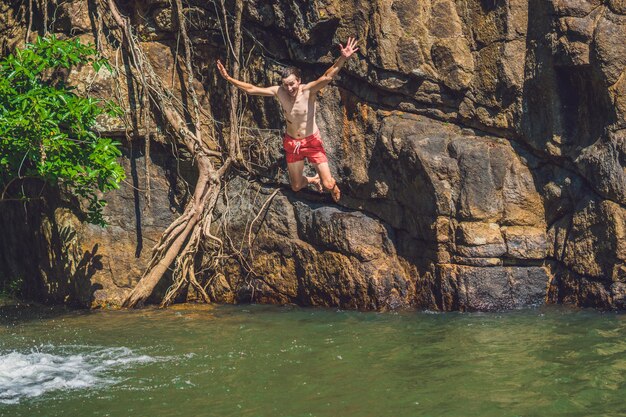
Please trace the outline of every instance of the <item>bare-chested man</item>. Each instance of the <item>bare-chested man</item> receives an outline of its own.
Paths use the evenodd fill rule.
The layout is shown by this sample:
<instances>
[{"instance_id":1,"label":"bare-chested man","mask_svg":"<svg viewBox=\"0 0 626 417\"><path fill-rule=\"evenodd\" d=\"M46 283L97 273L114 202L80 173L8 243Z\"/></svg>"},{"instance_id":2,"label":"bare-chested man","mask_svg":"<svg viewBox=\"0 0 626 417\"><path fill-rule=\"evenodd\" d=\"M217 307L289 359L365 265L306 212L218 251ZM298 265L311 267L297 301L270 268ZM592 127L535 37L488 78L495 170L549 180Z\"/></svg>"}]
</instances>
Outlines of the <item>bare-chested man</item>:
<instances>
[{"instance_id":1,"label":"bare-chested man","mask_svg":"<svg viewBox=\"0 0 626 417\"><path fill-rule=\"evenodd\" d=\"M335 63L317 80L302 85L300 71L294 67L288 67L281 72L282 82L281 86L260 87L232 78L227 72L221 62L217 60L217 66L221 74L226 80L245 92L252 95L271 96L278 98L287 122L286 132L283 142L285 150L291 187L296 192L312 184L322 191L321 186L330 191L332 198L336 203L340 198L340 190L331 174L319 131L315 120L316 100L317 93L331 81L338 73L350 56L358 50L356 38L348 38L346 45L340 45L341 55ZM305 157L313 165L317 172L315 177L307 177L303 175Z\"/></svg>"}]
</instances>

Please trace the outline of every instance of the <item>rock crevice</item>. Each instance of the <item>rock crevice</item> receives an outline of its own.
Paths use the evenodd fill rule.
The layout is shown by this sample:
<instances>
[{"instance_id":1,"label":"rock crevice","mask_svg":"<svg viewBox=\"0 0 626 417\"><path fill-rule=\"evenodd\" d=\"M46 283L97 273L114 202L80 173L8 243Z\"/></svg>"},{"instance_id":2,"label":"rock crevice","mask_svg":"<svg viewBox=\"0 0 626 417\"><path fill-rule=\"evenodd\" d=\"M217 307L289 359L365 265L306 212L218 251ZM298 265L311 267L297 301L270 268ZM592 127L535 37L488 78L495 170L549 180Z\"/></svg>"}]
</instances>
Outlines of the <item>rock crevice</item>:
<instances>
[{"instance_id":1,"label":"rock crevice","mask_svg":"<svg viewBox=\"0 0 626 417\"><path fill-rule=\"evenodd\" d=\"M336 45L352 35L360 39L360 53L319 97L318 122L332 166L345 194L340 207L310 192L295 194L287 191L280 146L281 112L274 101L250 96L242 114L247 140L266 144L251 150L267 169L258 184L237 178L225 189L217 218L228 219L232 241L244 246L250 236L249 225L273 187L281 187L255 229L254 245L246 250L249 269L232 259L204 284L215 302L265 302L380 310L408 308L443 310L496 310L558 301L612 309L626 305L626 76L626 6L619 0L394 1L324 0L306 2L253 0L245 3L244 46L250 58L242 77L263 86L280 82L276 71L285 64L301 67L306 81L320 75L336 58ZM81 224L61 198L57 207L31 209L44 219L2 234L3 248L15 247L20 232L45 236L29 267L13 250L1 249L3 277L29 273L46 283L55 301L71 299L86 305L116 305L137 280L146 264L150 244L180 211L186 199L183 180L195 183L193 167L184 155L172 156L166 133L154 131L150 156L127 151L125 160L132 183L111 195L106 214L111 225L107 230ZM200 104L211 108L217 120L228 120L224 83L216 74L213 62L225 54L216 9L208 2L184 1L184 11L196 50L194 60ZM145 0L124 4L149 58L175 96L183 97L185 79L176 69L176 31L169 2ZM86 1L69 1L59 4L51 32L96 41L97 27ZM68 77L78 90L103 97L119 97L133 107L133 87L83 69ZM20 44L25 33L18 2L0 1L2 48L9 50ZM148 156L152 165L150 206L137 191L149 184L139 167ZM125 126L113 120L103 120L100 127L110 135L125 136ZM0 219L6 226L27 220L18 210L2 210ZM70 267L71 285L57 283L68 279L51 253L59 253ZM41 298L46 292L40 284L31 296ZM134 148L141 137L125 144Z\"/></svg>"}]
</instances>

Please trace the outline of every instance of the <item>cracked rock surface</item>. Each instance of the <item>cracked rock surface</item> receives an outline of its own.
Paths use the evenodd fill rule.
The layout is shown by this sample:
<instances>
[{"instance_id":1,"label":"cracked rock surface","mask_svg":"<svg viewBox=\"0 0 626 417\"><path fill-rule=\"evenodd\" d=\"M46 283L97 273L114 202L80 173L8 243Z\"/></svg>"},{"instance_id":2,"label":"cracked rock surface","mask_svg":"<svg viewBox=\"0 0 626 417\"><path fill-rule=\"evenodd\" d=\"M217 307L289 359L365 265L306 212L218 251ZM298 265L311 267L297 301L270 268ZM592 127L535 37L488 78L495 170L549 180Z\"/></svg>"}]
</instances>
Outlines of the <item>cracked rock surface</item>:
<instances>
[{"instance_id":1,"label":"cracked rock surface","mask_svg":"<svg viewBox=\"0 0 626 417\"><path fill-rule=\"evenodd\" d=\"M236 178L224 192L218 217L230 220L233 243L247 242L249 226L274 188L282 187L254 226L255 242L249 254L253 275L233 261L205 285L214 301L283 303L374 310L411 308L441 310L500 310L551 302L620 309L626 308L626 3L622 0L426 0L420 1L352 0L277 1L253 0L244 3L245 47L254 46L244 76L252 83L267 85L281 82L276 71L286 64L302 67L305 82L319 76L338 57L337 44L352 36L359 38L359 54L319 96L318 124L343 196L339 206L312 192L296 194L288 191L280 147L281 114L276 101L250 96L243 123L269 146L262 163L269 167L262 185ZM193 167L185 154L174 157L164 134L153 134L150 204L142 191L146 186L142 137L124 142L128 183L110 196L106 214L111 226L107 230L81 224L59 197L58 206L41 208L42 216L30 215L28 226L20 209L1 211L0 271L6 276L20 274L32 277L35 297L95 306L115 305L139 278L159 233L178 215L185 198L183 178L193 184ZM225 56L216 10L210 2L187 1L185 11L196 51L194 62L200 74L196 82L202 105L213 109L217 120L228 120L225 83L215 74L214 61ZM181 97L181 80L172 74L176 36L169 1L128 1L124 9L131 17L149 57L169 89ZM53 31L94 41L94 28L87 1L67 1L59 5ZM0 45L7 50L19 45L25 33L18 2L1 0ZM112 78L82 70L70 75L70 81L82 91L106 98L118 94L129 101L128 85L116 92ZM114 121L102 121L101 130L123 139L126 129ZM33 248L17 237L26 235L41 239Z\"/></svg>"}]
</instances>

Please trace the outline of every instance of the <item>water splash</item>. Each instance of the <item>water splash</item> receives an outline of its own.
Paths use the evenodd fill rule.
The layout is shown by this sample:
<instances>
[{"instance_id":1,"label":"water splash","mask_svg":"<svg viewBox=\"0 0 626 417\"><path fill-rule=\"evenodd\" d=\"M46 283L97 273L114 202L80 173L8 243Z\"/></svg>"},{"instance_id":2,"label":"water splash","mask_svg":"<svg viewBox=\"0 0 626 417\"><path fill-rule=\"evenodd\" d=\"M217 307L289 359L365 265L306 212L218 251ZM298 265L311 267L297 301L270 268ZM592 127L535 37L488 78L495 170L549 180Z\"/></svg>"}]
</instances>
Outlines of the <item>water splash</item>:
<instances>
[{"instance_id":1,"label":"water splash","mask_svg":"<svg viewBox=\"0 0 626 417\"><path fill-rule=\"evenodd\" d=\"M65 353L73 347L64 347L61 352L49 345L38 350L25 353L16 352L0 353L0 403L9 404L19 403L20 399L39 396L49 391L82 389L115 382L114 378L106 377L106 372L118 368L126 367L136 364L153 362L158 359L145 355L137 355L132 350L125 347L120 347L99 349L92 352L84 352L85 347L79 347L83 352L75 354Z\"/></svg>"}]
</instances>

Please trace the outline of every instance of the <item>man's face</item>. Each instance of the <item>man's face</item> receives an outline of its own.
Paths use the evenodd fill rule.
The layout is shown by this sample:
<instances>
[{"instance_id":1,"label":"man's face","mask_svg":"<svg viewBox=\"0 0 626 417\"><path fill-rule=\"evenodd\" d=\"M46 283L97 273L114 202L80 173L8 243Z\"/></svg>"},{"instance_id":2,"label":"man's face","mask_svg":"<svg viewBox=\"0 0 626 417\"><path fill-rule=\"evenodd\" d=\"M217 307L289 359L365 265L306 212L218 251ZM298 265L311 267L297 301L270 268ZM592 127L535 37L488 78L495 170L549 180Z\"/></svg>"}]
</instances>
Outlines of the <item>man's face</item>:
<instances>
[{"instance_id":1,"label":"man's face","mask_svg":"<svg viewBox=\"0 0 626 417\"><path fill-rule=\"evenodd\" d=\"M300 79L298 78L293 74L292 74L282 80L283 87L287 90L290 96L295 97L297 94L299 89L300 83Z\"/></svg>"}]
</instances>

